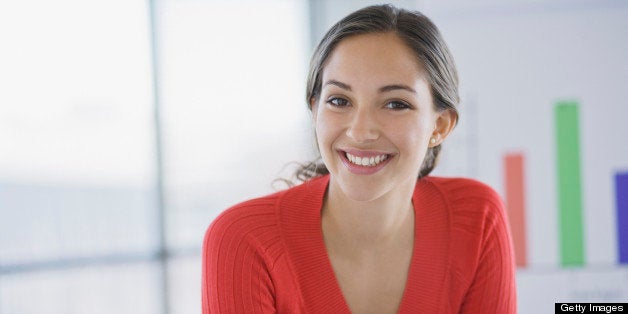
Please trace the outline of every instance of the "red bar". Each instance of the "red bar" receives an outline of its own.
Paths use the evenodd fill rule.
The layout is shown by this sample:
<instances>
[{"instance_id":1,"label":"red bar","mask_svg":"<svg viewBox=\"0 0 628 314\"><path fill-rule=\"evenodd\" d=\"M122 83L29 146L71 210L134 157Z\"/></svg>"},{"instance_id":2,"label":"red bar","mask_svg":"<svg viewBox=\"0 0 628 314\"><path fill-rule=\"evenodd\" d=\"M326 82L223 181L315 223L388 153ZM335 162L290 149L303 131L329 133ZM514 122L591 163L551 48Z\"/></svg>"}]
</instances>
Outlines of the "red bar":
<instances>
[{"instance_id":1,"label":"red bar","mask_svg":"<svg viewBox=\"0 0 628 314\"><path fill-rule=\"evenodd\" d=\"M525 210L525 189L524 166L524 156L520 153L505 154L504 160L505 186L506 193L505 200L513 239L516 263L517 267L523 267L527 266L527 248L526 233Z\"/></svg>"}]
</instances>

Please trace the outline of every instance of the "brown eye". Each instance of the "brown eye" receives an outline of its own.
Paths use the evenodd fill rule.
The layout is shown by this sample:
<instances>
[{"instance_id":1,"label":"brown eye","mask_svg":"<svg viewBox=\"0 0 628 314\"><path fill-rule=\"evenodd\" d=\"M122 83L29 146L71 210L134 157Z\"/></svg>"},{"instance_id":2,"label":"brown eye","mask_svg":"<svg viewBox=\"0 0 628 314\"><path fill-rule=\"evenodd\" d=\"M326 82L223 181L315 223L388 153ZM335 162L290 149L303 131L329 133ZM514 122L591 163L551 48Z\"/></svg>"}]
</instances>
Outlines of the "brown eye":
<instances>
[{"instance_id":1,"label":"brown eye","mask_svg":"<svg viewBox=\"0 0 628 314\"><path fill-rule=\"evenodd\" d=\"M386 104L386 108L394 110L398 110L411 109L412 107L412 106L402 101L391 101Z\"/></svg>"},{"instance_id":2,"label":"brown eye","mask_svg":"<svg viewBox=\"0 0 628 314\"><path fill-rule=\"evenodd\" d=\"M344 107L348 105L348 101L346 99L334 97L335 98L331 98L326 102L333 106L338 107Z\"/></svg>"}]
</instances>

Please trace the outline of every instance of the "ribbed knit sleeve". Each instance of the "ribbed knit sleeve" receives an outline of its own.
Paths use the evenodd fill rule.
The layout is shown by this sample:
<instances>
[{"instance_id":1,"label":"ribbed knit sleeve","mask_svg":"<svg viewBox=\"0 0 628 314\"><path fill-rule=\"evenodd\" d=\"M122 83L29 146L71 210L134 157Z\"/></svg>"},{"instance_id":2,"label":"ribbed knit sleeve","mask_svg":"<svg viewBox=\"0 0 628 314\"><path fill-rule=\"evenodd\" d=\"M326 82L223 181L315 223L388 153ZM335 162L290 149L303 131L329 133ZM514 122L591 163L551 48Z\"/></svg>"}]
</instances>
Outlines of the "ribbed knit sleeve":
<instances>
[{"instance_id":1,"label":"ribbed knit sleeve","mask_svg":"<svg viewBox=\"0 0 628 314\"><path fill-rule=\"evenodd\" d=\"M515 267L510 235L504 208L502 203L497 195L492 193L486 193L489 198L482 209L484 217L480 247L475 275L462 304L461 313L501 313L508 314L517 312L516 305Z\"/></svg>"},{"instance_id":2,"label":"ribbed knit sleeve","mask_svg":"<svg viewBox=\"0 0 628 314\"><path fill-rule=\"evenodd\" d=\"M202 309L204 314L215 313L275 313L275 289L270 272L278 257L276 248L280 243L274 211L275 196L251 201L232 207L224 212L211 224L206 233L203 245L202 268Z\"/></svg>"},{"instance_id":3,"label":"ribbed knit sleeve","mask_svg":"<svg viewBox=\"0 0 628 314\"><path fill-rule=\"evenodd\" d=\"M452 211L452 270L455 286L449 294L462 296L459 313L516 313L516 300L515 267L510 235L503 203L497 193L488 186L476 181L467 179L451 179L447 180L433 179L440 187L442 192L448 196L450 207ZM457 292L460 287L465 288Z\"/></svg>"}]
</instances>

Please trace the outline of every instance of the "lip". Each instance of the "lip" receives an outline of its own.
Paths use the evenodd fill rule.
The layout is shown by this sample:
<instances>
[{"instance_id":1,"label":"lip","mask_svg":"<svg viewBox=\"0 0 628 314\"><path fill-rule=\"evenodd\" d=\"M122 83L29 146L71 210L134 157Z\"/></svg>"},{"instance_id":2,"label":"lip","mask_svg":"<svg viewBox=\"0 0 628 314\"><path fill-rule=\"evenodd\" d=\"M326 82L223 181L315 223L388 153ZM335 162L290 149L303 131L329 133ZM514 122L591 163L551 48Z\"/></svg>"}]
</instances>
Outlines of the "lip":
<instances>
[{"instance_id":1,"label":"lip","mask_svg":"<svg viewBox=\"0 0 628 314\"><path fill-rule=\"evenodd\" d=\"M354 149L339 149L337 151L343 163L351 173L359 175L370 175L378 172L386 166L396 155L391 153L380 151L366 151ZM389 157L375 166L365 166L357 165L348 160L346 153L356 156L361 157L373 157L381 155L386 155Z\"/></svg>"}]
</instances>

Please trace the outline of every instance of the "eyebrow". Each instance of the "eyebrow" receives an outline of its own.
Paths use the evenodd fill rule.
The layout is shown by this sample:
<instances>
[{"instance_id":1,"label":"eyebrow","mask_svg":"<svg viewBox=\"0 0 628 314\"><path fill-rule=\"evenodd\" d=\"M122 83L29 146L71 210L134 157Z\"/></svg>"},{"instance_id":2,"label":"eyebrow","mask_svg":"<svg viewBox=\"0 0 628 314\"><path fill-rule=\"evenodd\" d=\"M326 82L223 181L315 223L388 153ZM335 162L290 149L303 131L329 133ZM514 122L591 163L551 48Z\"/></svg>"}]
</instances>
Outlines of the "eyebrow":
<instances>
[{"instance_id":1,"label":"eyebrow","mask_svg":"<svg viewBox=\"0 0 628 314\"><path fill-rule=\"evenodd\" d=\"M387 85L380 88L379 91L381 93L397 90L405 90L413 93L416 94L416 91L410 87L406 85L402 84L394 84L392 85Z\"/></svg>"},{"instance_id":2,"label":"eyebrow","mask_svg":"<svg viewBox=\"0 0 628 314\"><path fill-rule=\"evenodd\" d=\"M378 90L381 94L382 93L388 92L396 90L405 90L413 93L416 94L416 91L412 88L406 85L402 84L390 84L392 85L387 85L379 88ZM323 85L325 86L330 85L334 85L340 88L350 91L352 91L352 90L351 86L342 82L335 80L329 80Z\"/></svg>"},{"instance_id":3,"label":"eyebrow","mask_svg":"<svg viewBox=\"0 0 628 314\"><path fill-rule=\"evenodd\" d=\"M352 89L350 85L346 84L336 80L329 80L322 86L333 85L334 85L340 88L350 91L352 91Z\"/></svg>"}]
</instances>

